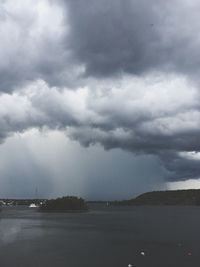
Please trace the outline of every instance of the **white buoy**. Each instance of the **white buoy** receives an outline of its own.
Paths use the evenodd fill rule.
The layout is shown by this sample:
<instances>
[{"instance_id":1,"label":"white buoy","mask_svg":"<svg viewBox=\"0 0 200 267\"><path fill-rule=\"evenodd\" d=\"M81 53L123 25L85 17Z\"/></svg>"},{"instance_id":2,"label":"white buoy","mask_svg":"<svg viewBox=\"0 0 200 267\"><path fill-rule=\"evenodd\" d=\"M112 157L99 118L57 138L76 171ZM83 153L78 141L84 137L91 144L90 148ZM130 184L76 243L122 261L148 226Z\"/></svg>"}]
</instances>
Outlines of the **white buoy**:
<instances>
[{"instance_id":1,"label":"white buoy","mask_svg":"<svg viewBox=\"0 0 200 267\"><path fill-rule=\"evenodd\" d=\"M145 252L143 250L140 254L143 256L145 256Z\"/></svg>"},{"instance_id":2,"label":"white buoy","mask_svg":"<svg viewBox=\"0 0 200 267\"><path fill-rule=\"evenodd\" d=\"M132 265L130 264L128 264L128 267L132 267Z\"/></svg>"}]
</instances>

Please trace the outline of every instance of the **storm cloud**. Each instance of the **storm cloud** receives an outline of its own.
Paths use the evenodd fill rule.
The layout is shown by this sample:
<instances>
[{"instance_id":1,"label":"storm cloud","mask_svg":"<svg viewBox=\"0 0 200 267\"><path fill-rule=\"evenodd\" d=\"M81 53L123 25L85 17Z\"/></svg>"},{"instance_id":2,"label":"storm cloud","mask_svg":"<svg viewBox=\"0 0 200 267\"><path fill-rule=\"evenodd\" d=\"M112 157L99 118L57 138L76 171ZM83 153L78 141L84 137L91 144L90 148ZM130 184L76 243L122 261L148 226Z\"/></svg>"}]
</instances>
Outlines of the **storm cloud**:
<instances>
[{"instance_id":1,"label":"storm cloud","mask_svg":"<svg viewBox=\"0 0 200 267\"><path fill-rule=\"evenodd\" d=\"M197 88L192 86L184 77L170 76L165 77L156 75L145 79L128 77L124 81L114 82L106 83L108 89L104 89L105 83L96 83L94 89L94 80L86 87L70 90L66 88L62 90L56 87L50 88L46 82L40 80L13 94L2 94L0 98L1 106L0 114L1 119L0 122L2 138L4 138L8 135L17 132L22 132L31 128L48 129L57 129L63 131L70 137L78 141L84 146L100 144L107 150L111 149L118 148L138 154L153 154L160 158L161 162L172 173L168 179L184 179L192 177L198 177L199 169L195 159L193 166L192 164L193 160L183 155L179 157L179 153L183 152L187 153L200 150L199 139L199 125L200 121L199 102L199 92Z\"/></svg>"},{"instance_id":2,"label":"storm cloud","mask_svg":"<svg viewBox=\"0 0 200 267\"><path fill-rule=\"evenodd\" d=\"M199 49L200 41L199 34L200 24L198 11L200 7L199 1L178 0L165 2L156 0L146 1L120 0L98 1L94 0L38 1L9 1L0 1L0 92L0 141L3 142L7 137L16 133L21 133L33 128L47 131L56 130L64 132L70 138L79 142L84 147L100 144L105 150L120 149L138 155L153 155L167 172L166 179L170 181L177 180L185 180L200 177L199 158L190 155L197 155L200 150L200 97L199 78L200 54Z\"/></svg>"},{"instance_id":3,"label":"storm cloud","mask_svg":"<svg viewBox=\"0 0 200 267\"><path fill-rule=\"evenodd\" d=\"M99 78L122 76L127 73L133 75L143 75L153 71L161 71L166 73L175 72L180 73L198 80L199 70L199 31L200 25L198 11L200 7L199 1L178 0L165 2L157 0L147 1L120 0L98 1L94 0L58 1L50 0L34 1L17 1L9 0L0 2L1 11L0 16L0 85L0 91L9 92L31 81L42 79L52 86L60 87L69 85L73 88L79 83L88 83L82 78L91 77Z\"/></svg>"},{"instance_id":4,"label":"storm cloud","mask_svg":"<svg viewBox=\"0 0 200 267\"><path fill-rule=\"evenodd\" d=\"M199 31L200 25L198 11L200 7L199 1L176 0L164 1L154 0L150 1L144 0L140 1L134 0L129 0L125 1L121 0L98 1L92 0L83 0L71 1L64 1L69 11L69 19L71 27L70 36L70 43L75 56L86 65L86 75L104 76L102 77L123 73L127 73L139 75L156 69L158 70L183 72L191 75L195 73L199 75Z\"/></svg>"}]
</instances>

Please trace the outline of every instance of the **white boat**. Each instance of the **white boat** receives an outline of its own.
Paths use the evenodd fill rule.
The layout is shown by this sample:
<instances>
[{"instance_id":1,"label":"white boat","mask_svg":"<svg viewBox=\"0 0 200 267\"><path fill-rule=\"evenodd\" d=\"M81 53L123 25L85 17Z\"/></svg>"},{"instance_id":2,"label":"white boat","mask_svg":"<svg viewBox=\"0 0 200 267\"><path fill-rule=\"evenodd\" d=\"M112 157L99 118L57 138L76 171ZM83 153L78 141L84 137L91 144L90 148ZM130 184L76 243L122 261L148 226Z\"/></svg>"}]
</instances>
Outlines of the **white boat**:
<instances>
[{"instance_id":1,"label":"white boat","mask_svg":"<svg viewBox=\"0 0 200 267\"><path fill-rule=\"evenodd\" d=\"M37 208L38 207L35 203L31 203L29 206L29 208Z\"/></svg>"}]
</instances>

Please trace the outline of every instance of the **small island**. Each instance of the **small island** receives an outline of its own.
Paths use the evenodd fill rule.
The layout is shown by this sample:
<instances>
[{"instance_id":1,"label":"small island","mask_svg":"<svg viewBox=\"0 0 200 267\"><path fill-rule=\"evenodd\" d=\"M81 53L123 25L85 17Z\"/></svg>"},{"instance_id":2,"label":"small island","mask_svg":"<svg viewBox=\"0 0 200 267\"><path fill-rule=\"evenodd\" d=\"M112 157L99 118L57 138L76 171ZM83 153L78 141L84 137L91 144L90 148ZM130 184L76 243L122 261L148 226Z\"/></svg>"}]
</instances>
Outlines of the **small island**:
<instances>
[{"instance_id":1,"label":"small island","mask_svg":"<svg viewBox=\"0 0 200 267\"><path fill-rule=\"evenodd\" d=\"M39 211L44 212L80 212L87 211L88 209L86 202L85 203L84 199L73 196L68 196L64 197L50 200L46 200L39 208Z\"/></svg>"},{"instance_id":2,"label":"small island","mask_svg":"<svg viewBox=\"0 0 200 267\"><path fill-rule=\"evenodd\" d=\"M188 190L179 190L157 191L149 192L142 194L135 198L127 200L117 201L112 202L113 205L118 206L143 205L153 205L151 206L158 205L170 205L175 206L173 205L186 206L186 205L195 206L200 205L200 189L190 189Z\"/></svg>"}]
</instances>

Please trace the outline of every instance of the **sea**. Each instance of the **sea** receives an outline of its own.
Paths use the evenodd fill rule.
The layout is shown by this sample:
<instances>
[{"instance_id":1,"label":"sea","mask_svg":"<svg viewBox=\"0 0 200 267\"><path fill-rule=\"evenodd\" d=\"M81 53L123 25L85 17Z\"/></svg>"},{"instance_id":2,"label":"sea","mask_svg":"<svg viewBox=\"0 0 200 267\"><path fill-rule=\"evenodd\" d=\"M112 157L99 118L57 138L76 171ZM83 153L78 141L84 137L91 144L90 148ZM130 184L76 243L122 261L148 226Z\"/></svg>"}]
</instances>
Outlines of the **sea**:
<instances>
[{"instance_id":1,"label":"sea","mask_svg":"<svg viewBox=\"0 0 200 267\"><path fill-rule=\"evenodd\" d=\"M20 207L9 207L3 208L0 214L0 267L129 267L200 267L200 207L160 206L153 207L147 206L119 207L107 206L103 204L91 204L89 212L77 213L44 213L38 212L36 208Z\"/></svg>"}]
</instances>

